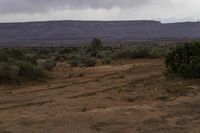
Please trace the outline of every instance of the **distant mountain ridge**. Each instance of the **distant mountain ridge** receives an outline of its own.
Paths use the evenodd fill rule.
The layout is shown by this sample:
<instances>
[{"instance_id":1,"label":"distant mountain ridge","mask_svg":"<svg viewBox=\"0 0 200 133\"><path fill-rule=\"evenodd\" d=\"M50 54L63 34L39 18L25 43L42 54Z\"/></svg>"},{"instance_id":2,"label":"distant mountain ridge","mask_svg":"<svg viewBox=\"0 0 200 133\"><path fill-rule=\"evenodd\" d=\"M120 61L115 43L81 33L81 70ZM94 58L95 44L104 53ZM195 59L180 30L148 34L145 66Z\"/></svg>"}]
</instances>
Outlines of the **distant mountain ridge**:
<instances>
[{"instance_id":1,"label":"distant mountain ridge","mask_svg":"<svg viewBox=\"0 0 200 133\"><path fill-rule=\"evenodd\" d=\"M54 21L36 22L14 23L0 23L0 46L7 45L19 45L24 44L28 45L57 44L71 44L86 43L90 42L92 38L97 37L101 38L105 42L115 42L119 41L123 42L132 41L141 41L171 39L169 38L176 39L184 39L182 38L199 39L200 37L200 22L191 22L173 23L163 24L158 21L147 21L142 21Z\"/></svg>"}]
</instances>

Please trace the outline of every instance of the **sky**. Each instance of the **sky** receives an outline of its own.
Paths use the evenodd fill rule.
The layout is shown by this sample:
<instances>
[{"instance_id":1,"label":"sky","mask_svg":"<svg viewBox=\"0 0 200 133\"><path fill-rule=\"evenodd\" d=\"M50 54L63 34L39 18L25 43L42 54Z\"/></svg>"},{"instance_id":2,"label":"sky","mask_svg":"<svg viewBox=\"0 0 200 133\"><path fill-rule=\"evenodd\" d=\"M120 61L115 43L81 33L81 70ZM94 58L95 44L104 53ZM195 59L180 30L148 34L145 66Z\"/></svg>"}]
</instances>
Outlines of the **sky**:
<instances>
[{"instance_id":1,"label":"sky","mask_svg":"<svg viewBox=\"0 0 200 133\"><path fill-rule=\"evenodd\" d=\"M184 21L196 21L200 19L200 0L0 0L0 22L19 22L36 21L59 20L106 20L104 21L111 20L158 20L164 23Z\"/></svg>"}]
</instances>

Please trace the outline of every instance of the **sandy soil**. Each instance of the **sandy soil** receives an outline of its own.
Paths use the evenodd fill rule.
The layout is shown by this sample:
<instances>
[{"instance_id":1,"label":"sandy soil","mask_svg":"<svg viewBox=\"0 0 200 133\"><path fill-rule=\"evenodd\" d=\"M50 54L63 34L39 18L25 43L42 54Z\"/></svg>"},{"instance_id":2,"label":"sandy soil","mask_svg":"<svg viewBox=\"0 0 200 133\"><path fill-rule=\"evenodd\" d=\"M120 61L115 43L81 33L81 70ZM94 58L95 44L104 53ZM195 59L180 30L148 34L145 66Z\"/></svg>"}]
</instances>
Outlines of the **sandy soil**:
<instances>
[{"instance_id":1,"label":"sandy soil","mask_svg":"<svg viewBox=\"0 0 200 133\"><path fill-rule=\"evenodd\" d=\"M178 80L170 81L165 78L163 60L157 59L142 59L138 60L125 60L113 62L111 65L99 66L88 68L72 68L63 63L58 64L54 71L55 79L42 83L27 83L19 86L13 85L0 85L0 133L200 133L200 80Z\"/></svg>"}]
</instances>

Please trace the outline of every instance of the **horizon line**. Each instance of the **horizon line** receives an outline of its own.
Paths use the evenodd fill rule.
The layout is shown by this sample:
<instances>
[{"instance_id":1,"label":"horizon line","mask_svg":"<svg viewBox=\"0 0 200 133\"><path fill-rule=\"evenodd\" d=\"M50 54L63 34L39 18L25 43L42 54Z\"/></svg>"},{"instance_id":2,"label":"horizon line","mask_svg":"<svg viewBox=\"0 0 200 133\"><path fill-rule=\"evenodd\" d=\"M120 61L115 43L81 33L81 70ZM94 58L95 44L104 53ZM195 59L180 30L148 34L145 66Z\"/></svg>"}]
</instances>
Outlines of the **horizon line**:
<instances>
[{"instance_id":1,"label":"horizon line","mask_svg":"<svg viewBox=\"0 0 200 133\"><path fill-rule=\"evenodd\" d=\"M200 21L196 20L197 21L193 20L184 21L168 22L163 22L159 20L147 19L140 19L142 20L138 19L134 20L135 19L125 20L94 20L96 19L92 20L88 20L90 19L86 20L72 19L66 20L68 19L60 19L56 20L51 19L47 20L41 20L25 21L12 21L4 22L0 22L0 24L5 24L20 23L36 23L51 22L56 22L67 21L86 22L128 22L135 21L135 22L139 21L137 22L142 21L147 21L158 22L162 24L166 24L181 23L199 23Z\"/></svg>"}]
</instances>

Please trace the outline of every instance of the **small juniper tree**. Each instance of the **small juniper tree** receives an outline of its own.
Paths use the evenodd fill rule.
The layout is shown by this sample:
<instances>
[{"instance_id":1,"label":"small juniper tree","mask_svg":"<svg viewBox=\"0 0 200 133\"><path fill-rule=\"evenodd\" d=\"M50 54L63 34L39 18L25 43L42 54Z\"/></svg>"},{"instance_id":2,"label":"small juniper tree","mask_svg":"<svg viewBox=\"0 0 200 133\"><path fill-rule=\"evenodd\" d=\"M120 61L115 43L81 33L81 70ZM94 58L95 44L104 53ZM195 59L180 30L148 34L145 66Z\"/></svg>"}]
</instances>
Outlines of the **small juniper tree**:
<instances>
[{"instance_id":1,"label":"small juniper tree","mask_svg":"<svg viewBox=\"0 0 200 133\"><path fill-rule=\"evenodd\" d=\"M100 48L101 48L101 40L97 38L94 38L88 50L88 53L90 53L92 57L96 57Z\"/></svg>"},{"instance_id":2,"label":"small juniper tree","mask_svg":"<svg viewBox=\"0 0 200 133\"><path fill-rule=\"evenodd\" d=\"M176 48L172 49L168 54L166 57L165 61L167 73L170 75L185 77L194 78L199 78L200 76L200 43L198 42L194 42L192 43L184 43L186 44L176 46Z\"/></svg>"}]
</instances>

